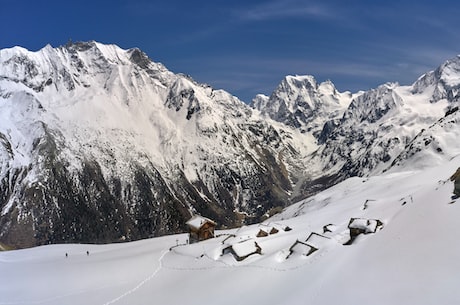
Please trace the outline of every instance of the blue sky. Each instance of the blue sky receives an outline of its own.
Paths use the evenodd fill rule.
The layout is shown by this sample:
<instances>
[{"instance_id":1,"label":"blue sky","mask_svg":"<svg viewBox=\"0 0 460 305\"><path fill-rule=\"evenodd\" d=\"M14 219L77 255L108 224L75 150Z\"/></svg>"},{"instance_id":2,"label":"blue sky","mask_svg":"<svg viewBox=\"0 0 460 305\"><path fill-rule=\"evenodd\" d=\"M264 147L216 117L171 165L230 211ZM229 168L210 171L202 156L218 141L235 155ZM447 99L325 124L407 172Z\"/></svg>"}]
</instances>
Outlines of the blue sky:
<instances>
[{"instance_id":1,"label":"blue sky","mask_svg":"<svg viewBox=\"0 0 460 305\"><path fill-rule=\"evenodd\" d=\"M369 89L388 81L397 81L403 84L410 84L425 72L434 69L446 60L460 53L460 1L426 1L314 0L224 1L220 0L206 1L175 0L161 1L133 0L85 0L77 1L55 0L0 0L0 49L18 45L36 51L49 43L53 46L63 45L70 39L74 41L95 40L104 43L112 43L124 48L138 47L148 54L151 59L164 64L172 71L191 75L194 79L228 91L248 102L258 93L269 94L286 74L312 74L320 81L331 79L340 91L354 91Z\"/></svg>"}]
</instances>

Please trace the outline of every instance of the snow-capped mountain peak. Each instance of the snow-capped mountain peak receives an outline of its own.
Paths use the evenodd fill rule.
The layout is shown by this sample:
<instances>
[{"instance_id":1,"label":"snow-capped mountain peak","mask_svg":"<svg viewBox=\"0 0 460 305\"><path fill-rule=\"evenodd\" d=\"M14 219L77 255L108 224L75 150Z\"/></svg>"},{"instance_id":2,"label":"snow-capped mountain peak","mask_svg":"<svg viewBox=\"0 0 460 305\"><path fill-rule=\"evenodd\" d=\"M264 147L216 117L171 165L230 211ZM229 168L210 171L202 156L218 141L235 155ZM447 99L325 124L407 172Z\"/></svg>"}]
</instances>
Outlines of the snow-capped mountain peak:
<instances>
[{"instance_id":1,"label":"snow-capped mountain peak","mask_svg":"<svg viewBox=\"0 0 460 305\"><path fill-rule=\"evenodd\" d=\"M352 96L349 92L342 93L338 92L331 81L326 81L319 84L313 76L308 75L298 76L286 76L268 98L262 95L258 95L253 101L252 106L260 111L264 115L292 127L300 129L303 132L309 132L317 136L326 121L339 117L343 112L351 101Z\"/></svg>"},{"instance_id":2,"label":"snow-capped mountain peak","mask_svg":"<svg viewBox=\"0 0 460 305\"><path fill-rule=\"evenodd\" d=\"M448 60L435 70L422 75L413 85L412 93L419 94L426 92L428 90L432 90L432 95L431 102L435 103L441 100L446 99L450 102L458 101L460 94L459 92L460 88L460 55L457 56L449 60Z\"/></svg>"}]
</instances>

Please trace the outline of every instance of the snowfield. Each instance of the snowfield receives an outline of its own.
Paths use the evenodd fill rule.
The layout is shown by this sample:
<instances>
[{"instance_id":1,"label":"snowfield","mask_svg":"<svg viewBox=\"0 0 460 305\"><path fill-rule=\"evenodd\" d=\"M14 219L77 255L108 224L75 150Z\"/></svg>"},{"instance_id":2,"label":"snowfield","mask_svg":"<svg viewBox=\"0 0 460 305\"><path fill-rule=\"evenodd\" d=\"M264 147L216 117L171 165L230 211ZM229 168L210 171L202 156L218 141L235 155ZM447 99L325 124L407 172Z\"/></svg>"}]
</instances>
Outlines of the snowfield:
<instances>
[{"instance_id":1,"label":"snowfield","mask_svg":"<svg viewBox=\"0 0 460 305\"><path fill-rule=\"evenodd\" d=\"M218 231L216 238L186 246L187 234L182 234L127 243L101 245L52 245L20 250L0 252L0 304L101 304L267 304L460 304L460 250L459 235L460 201L453 197L454 183L449 179L460 166L460 156L434 168L412 171L406 168L369 178L352 178L292 206L263 223L225 231Z\"/></svg>"}]
</instances>

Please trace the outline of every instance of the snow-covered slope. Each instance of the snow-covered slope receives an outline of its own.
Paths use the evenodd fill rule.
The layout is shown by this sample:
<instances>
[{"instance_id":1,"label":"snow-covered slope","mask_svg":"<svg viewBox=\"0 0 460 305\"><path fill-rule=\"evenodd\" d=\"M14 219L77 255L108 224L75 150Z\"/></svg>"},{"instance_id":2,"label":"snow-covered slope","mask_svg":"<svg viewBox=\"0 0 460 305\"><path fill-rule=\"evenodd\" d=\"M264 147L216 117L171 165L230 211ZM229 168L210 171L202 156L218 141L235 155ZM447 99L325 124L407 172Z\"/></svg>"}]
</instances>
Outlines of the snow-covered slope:
<instances>
[{"instance_id":1,"label":"snow-covered slope","mask_svg":"<svg viewBox=\"0 0 460 305\"><path fill-rule=\"evenodd\" d=\"M299 133L280 124L262 119L249 107L227 92L197 83L188 77L170 72L163 65L153 62L138 49L123 50L113 45L89 42L70 44L56 48L48 46L34 53L19 47L0 51L0 241L17 247L61 241L98 242L132 239L181 231L191 212L197 211L215 219L223 226L235 225L245 214L247 219L258 219L273 207L288 205L304 157L317 146Z\"/></svg>"},{"instance_id":2,"label":"snow-covered slope","mask_svg":"<svg viewBox=\"0 0 460 305\"><path fill-rule=\"evenodd\" d=\"M402 168L426 168L442 164L446 161L460 155L460 127L460 113L458 105L447 112L445 116L430 126L426 129L422 129L417 135L394 160L389 169L393 172L398 171Z\"/></svg>"},{"instance_id":3,"label":"snow-covered slope","mask_svg":"<svg viewBox=\"0 0 460 305\"><path fill-rule=\"evenodd\" d=\"M165 304L330 304L431 304L456 304L460 303L459 280L460 266L458 258L460 254L458 219L460 215L460 200L453 198L454 183L450 178L460 167L460 156L440 165L415 171L403 171L366 178L351 178L306 200L290 206L280 214L262 223L226 231L219 231L216 238L190 245L185 244L187 236L183 234L113 245L52 245L23 250L0 252L0 269L5 276L0 277L0 304L140 304L152 303Z\"/></svg>"}]
</instances>

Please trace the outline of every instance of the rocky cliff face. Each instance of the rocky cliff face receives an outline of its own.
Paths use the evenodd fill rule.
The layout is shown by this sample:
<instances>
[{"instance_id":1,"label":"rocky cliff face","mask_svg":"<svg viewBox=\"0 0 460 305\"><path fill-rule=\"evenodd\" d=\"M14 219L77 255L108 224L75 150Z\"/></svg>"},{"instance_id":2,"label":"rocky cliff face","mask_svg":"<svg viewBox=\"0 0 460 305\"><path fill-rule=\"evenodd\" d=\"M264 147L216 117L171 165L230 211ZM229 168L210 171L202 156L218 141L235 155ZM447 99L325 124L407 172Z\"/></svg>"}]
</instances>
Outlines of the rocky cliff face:
<instances>
[{"instance_id":1,"label":"rocky cliff face","mask_svg":"<svg viewBox=\"0 0 460 305\"><path fill-rule=\"evenodd\" d=\"M312 77L296 77L294 82L292 77L285 78L270 97L257 96L252 106L260 110L262 114L311 134L316 138L317 150L308 156L308 166L301 184L297 186L299 199L309 195L352 176L369 176L402 167L408 167L413 169L430 166L430 163L446 160L460 153L454 137L458 136L459 128L456 117L459 103L460 73L460 59L457 57L447 61L437 69L422 76L412 86L401 86L396 83L388 83L371 90L350 95L327 89L328 95L316 83ZM310 105L313 97L315 107L302 107L302 105Z\"/></svg>"},{"instance_id":2,"label":"rocky cliff face","mask_svg":"<svg viewBox=\"0 0 460 305\"><path fill-rule=\"evenodd\" d=\"M350 103L353 95L348 92L342 93L338 92L333 83L328 81L318 84L314 77L308 76L286 76L277 87L270 96L258 95L253 99L251 106L260 111L265 116L292 127L300 130L304 133L311 133L317 138L325 122L341 116L344 110Z\"/></svg>"},{"instance_id":3,"label":"rocky cliff face","mask_svg":"<svg viewBox=\"0 0 460 305\"><path fill-rule=\"evenodd\" d=\"M20 48L2 50L0 54L0 229L1 243L20 247L59 242L108 242L136 239L182 231L191 213L197 212L214 219L223 227L261 219L270 209L289 204L294 182L297 178L303 157L310 148L308 143L297 141L300 133L261 118L246 105L228 93L195 82L186 76L173 74L162 65L153 62L138 49L124 50L114 46L91 42L70 44L59 48L46 47L36 53Z\"/></svg>"}]
</instances>

